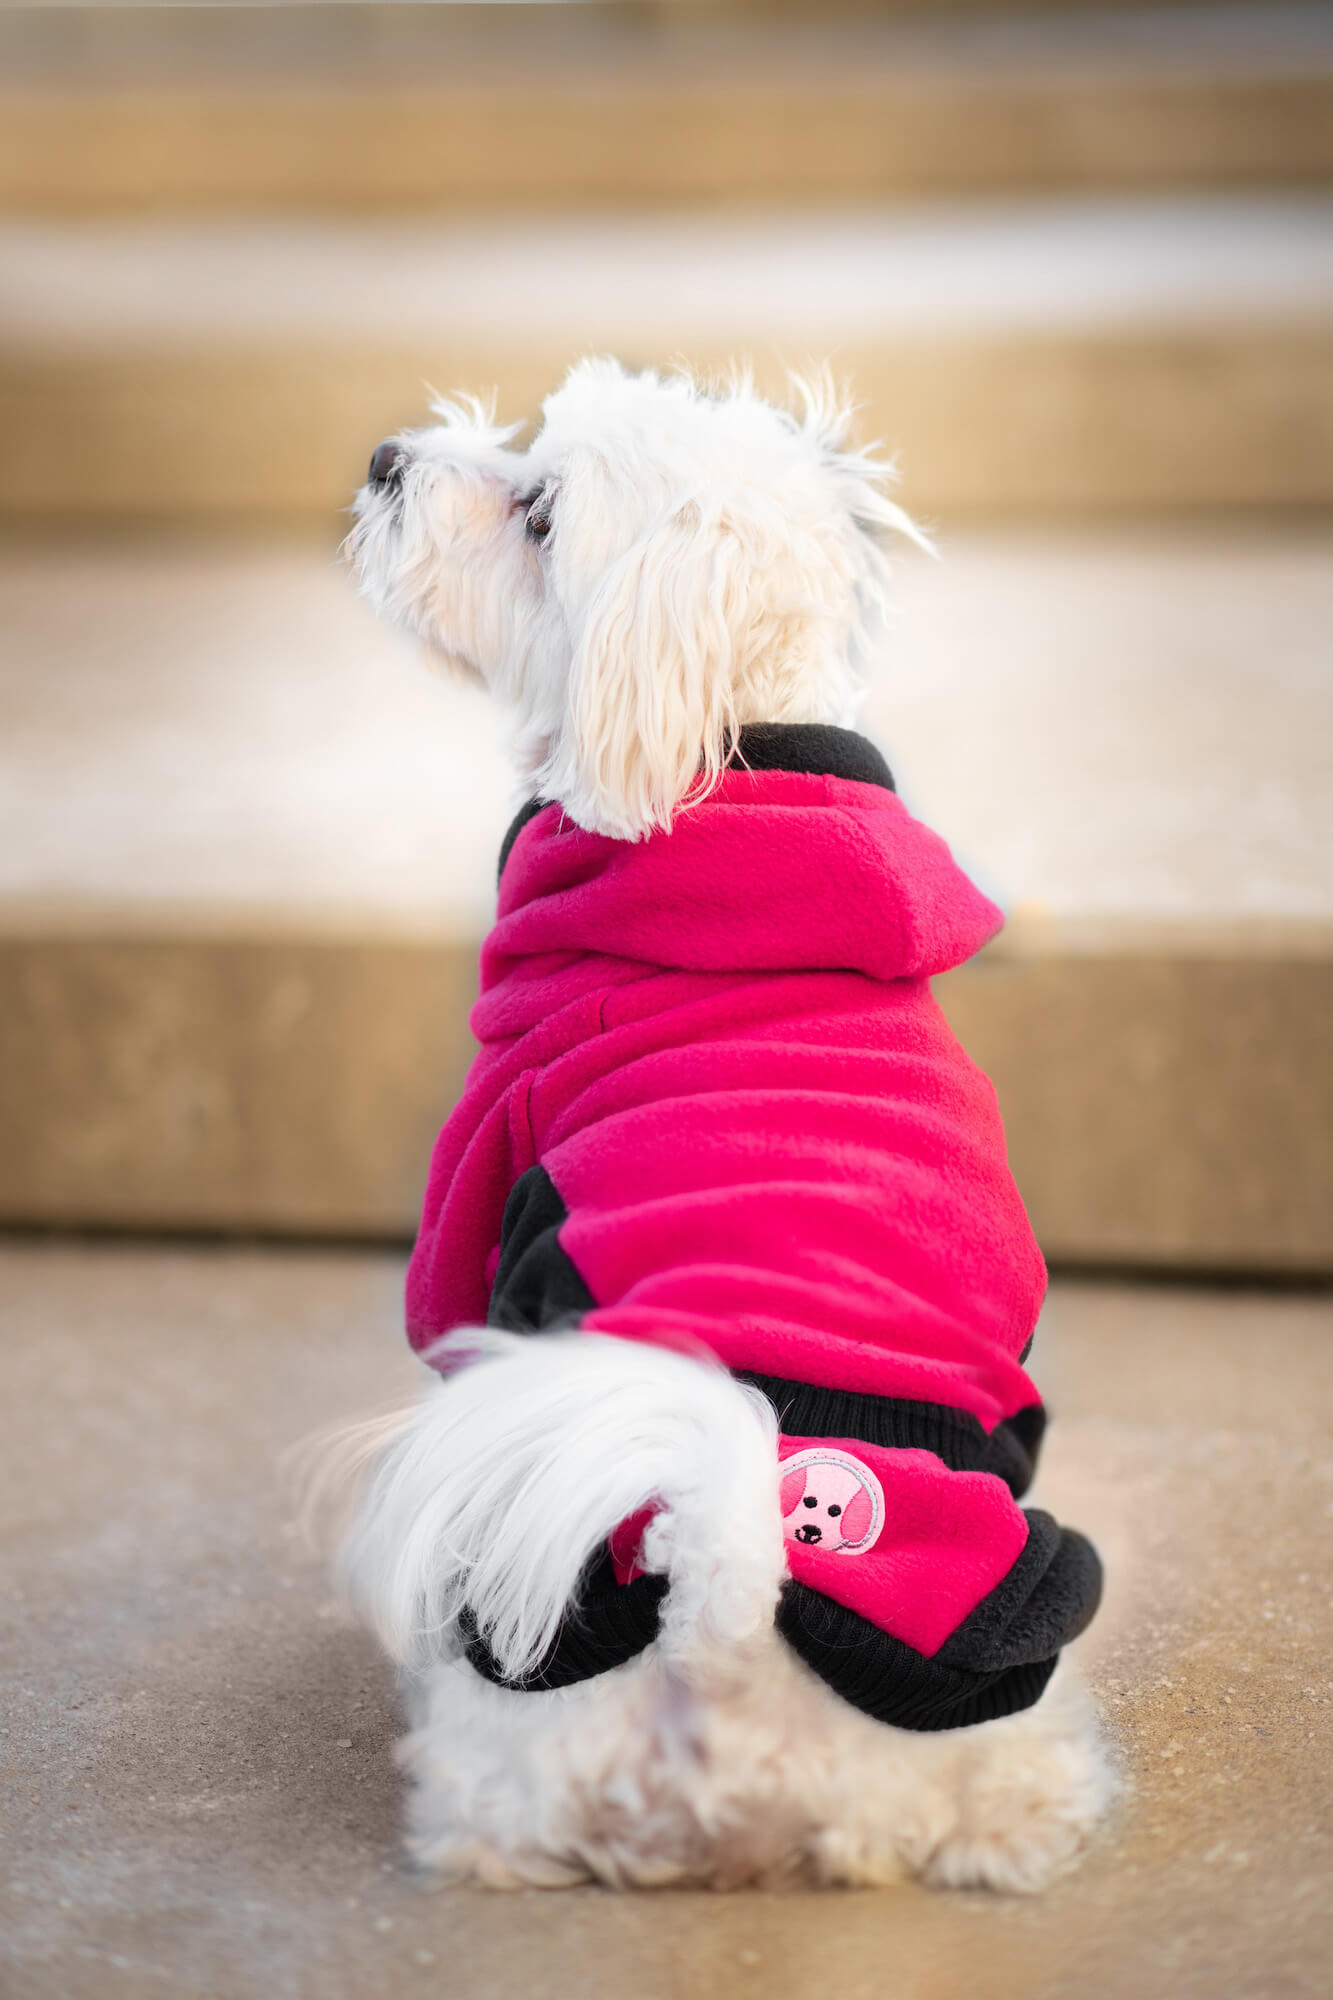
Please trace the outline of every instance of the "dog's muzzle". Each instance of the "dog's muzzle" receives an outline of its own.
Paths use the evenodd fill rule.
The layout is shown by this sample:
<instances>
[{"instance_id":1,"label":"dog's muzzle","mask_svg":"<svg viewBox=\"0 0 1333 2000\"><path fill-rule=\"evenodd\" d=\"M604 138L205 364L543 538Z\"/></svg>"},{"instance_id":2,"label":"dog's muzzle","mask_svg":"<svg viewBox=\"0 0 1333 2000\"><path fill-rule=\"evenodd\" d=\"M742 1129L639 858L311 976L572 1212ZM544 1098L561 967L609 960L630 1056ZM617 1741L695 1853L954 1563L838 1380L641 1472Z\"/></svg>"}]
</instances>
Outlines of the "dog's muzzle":
<instances>
[{"instance_id":1,"label":"dog's muzzle","mask_svg":"<svg viewBox=\"0 0 1333 2000\"><path fill-rule=\"evenodd\" d=\"M403 447L393 440L386 440L377 446L371 457L368 472L368 483L371 487L381 491L400 484L406 460L406 453Z\"/></svg>"}]
</instances>

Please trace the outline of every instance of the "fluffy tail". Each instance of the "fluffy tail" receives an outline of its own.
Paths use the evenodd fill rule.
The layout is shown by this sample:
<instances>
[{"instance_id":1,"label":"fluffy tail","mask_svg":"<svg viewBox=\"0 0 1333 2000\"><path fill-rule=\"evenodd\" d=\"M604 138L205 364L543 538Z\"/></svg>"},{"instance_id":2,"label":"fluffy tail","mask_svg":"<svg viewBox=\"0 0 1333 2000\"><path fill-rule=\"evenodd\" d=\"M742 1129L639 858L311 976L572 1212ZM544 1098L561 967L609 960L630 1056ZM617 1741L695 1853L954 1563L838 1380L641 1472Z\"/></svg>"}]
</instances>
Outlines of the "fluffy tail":
<instances>
[{"instance_id":1,"label":"fluffy tail","mask_svg":"<svg viewBox=\"0 0 1333 2000\"><path fill-rule=\"evenodd\" d=\"M455 1333L432 1352L432 1362L449 1369L386 1441L383 1429L368 1429L362 1453L372 1464L359 1510L343 1548L342 1567L355 1597L392 1657L412 1669L459 1652L459 1616L467 1609L508 1678L531 1672L552 1644L586 1564L622 1520L651 1505L659 1507L643 1539L640 1565L669 1579L658 1641L666 1657L682 1661L702 1640L729 1647L771 1622L785 1566L777 1488L776 1419L766 1398L732 1380L723 1369L651 1346L590 1334L519 1337L490 1330Z\"/></svg>"}]
</instances>

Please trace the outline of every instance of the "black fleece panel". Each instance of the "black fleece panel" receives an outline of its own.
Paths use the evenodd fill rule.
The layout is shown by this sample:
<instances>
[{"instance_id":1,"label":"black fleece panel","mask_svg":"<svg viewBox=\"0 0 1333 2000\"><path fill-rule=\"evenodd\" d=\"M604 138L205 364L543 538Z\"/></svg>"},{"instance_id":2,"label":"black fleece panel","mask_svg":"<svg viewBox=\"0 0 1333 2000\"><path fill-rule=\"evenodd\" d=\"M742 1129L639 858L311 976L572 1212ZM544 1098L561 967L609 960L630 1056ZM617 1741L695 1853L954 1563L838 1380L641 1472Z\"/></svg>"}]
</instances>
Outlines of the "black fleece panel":
<instances>
[{"instance_id":1,"label":"black fleece panel","mask_svg":"<svg viewBox=\"0 0 1333 2000\"><path fill-rule=\"evenodd\" d=\"M567 1210L546 1169L538 1163L521 1175L508 1195L501 1223L500 1255L487 1313L487 1323L523 1334L571 1327L596 1304L591 1293L557 1238L559 1229L567 1218Z\"/></svg>"},{"instance_id":2,"label":"black fleece panel","mask_svg":"<svg viewBox=\"0 0 1333 2000\"><path fill-rule=\"evenodd\" d=\"M891 770L881 753L859 732L830 725L800 724L745 724L740 730L728 762L753 770L817 773L897 791Z\"/></svg>"},{"instance_id":3,"label":"black fleece panel","mask_svg":"<svg viewBox=\"0 0 1333 2000\"><path fill-rule=\"evenodd\" d=\"M1100 1603L1103 1569L1095 1549L1079 1532L1062 1528L1040 1508L1025 1511L1029 1529L1027 1543L1009 1572L953 1632L935 1657L941 1663L984 1672L1047 1658L1086 1629Z\"/></svg>"}]
</instances>

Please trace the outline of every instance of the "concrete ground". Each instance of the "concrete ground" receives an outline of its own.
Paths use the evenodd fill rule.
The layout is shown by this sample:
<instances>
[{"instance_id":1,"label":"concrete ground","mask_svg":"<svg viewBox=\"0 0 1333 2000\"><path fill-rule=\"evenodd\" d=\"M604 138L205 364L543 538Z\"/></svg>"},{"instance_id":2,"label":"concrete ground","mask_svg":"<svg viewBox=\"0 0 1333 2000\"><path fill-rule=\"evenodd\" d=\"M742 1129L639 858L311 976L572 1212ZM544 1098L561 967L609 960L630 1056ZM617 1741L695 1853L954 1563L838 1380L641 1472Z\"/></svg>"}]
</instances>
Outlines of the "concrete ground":
<instances>
[{"instance_id":1,"label":"concrete ground","mask_svg":"<svg viewBox=\"0 0 1333 2000\"><path fill-rule=\"evenodd\" d=\"M502 1895L432 1888L399 1862L394 1691L372 1647L339 1613L294 1531L278 1465L282 1450L314 1426L394 1401L413 1379L397 1330L400 1263L393 1255L218 1247L173 1249L14 1240L0 1247L0 1518L6 1520L0 1992L14 1996L434 1994L640 2000L679 1995L1002 1996L1291 1996L1327 1992L1333 1835L1327 1808L1330 1737L1329 1612L1333 1302L1329 1296L1057 1283L1039 1344L1040 1377L1058 1417L1037 1499L1095 1534L1109 1563L1109 1598L1082 1655L1121 1751L1131 1787L1117 1820L1078 1873L1035 1902L920 1892L614 1896L597 1891Z\"/></svg>"}]
</instances>

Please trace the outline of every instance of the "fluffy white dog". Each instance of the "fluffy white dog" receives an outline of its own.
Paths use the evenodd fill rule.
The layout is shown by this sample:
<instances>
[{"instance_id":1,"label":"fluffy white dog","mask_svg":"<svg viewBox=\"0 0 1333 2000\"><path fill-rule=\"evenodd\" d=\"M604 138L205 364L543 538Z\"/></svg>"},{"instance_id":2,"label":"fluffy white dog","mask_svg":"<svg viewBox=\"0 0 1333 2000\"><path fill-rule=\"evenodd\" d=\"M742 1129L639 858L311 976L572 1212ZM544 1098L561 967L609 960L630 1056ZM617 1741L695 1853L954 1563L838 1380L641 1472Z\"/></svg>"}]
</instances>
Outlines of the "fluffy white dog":
<instances>
[{"instance_id":1,"label":"fluffy white dog","mask_svg":"<svg viewBox=\"0 0 1333 2000\"><path fill-rule=\"evenodd\" d=\"M614 1288L595 1268L597 1201L577 1258L562 1241L575 1199L480 1117L437 1170L490 1258L440 1230L414 1259L414 1339L435 1370L418 1408L357 1435L361 1494L342 1560L356 1598L405 1677L413 1847L422 1862L490 1883L733 1884L797 1874L826 1883L875 1884L914 1875L936 1885L1035 1890L1070 1862L1108 1804L1112 1781L1087 1701L1048 1658L1080 1620L1061 1609L1095 1557L1052 1525L1015 1508L1036 1448L1015 1351L994 1361L1010 1415L984 1424L933 1399L848 1397L817 1426L827 1368L778 1386L772 1365L729 1350L727 1328L747 1315L719 1302L717 1335L691 1336L699 1315L607 1315ZM509 868L573 867L573 887L636 856L682 857L738 774L766 749L779 809L838 785L899 830L907 822L862 745L849 767L792 765L791 745L842 744L879 645L887 582L882 531L922 538L886 493L887 468L846 445L847 417L825 390L804 390L798 415L769 407L742 381L720 394L597 361L573 370L525 451L475 403L442 404L437 425L381 445L358 503L349 552L370 601L503 704L527 789L560 810L521 814ZM974 1517L978 1544L1005 1535L1007 1575L964 1588L959 1617L937 1615ZM900 1694L838 1679L854 1627L883 1646ZM578 977L589 938L557 929L535 946L526 977ZM483 1082L504 1067L520 1031L483 1023ZM648 886L646 919L691 929L694 906ZM910 1644L883 1613L912 1565ZM648 1139L645 1172L670 1182L673 1147ZM607 1622L595 1659L578 1654L594 1604ZM961 1496L939 1541L938 1591L929 1568L935 1520ZM815 1440L786 1438L788 1389ZM838 1116L871 1118L868 1101L840 1090ZM704 999L711 1006L722 977L701 958ZM931 1006L923 976L895 988ZM609 1075L618 1090L639 1058L629 1053ZM540 1266L544 1305L522 1292ZM653 1206L639 1191L626 1232ZM913 1505L922 1525L892 1543ZM892 1171L897 1141L867 1173Z\"/></svg>"}]
</instances>

